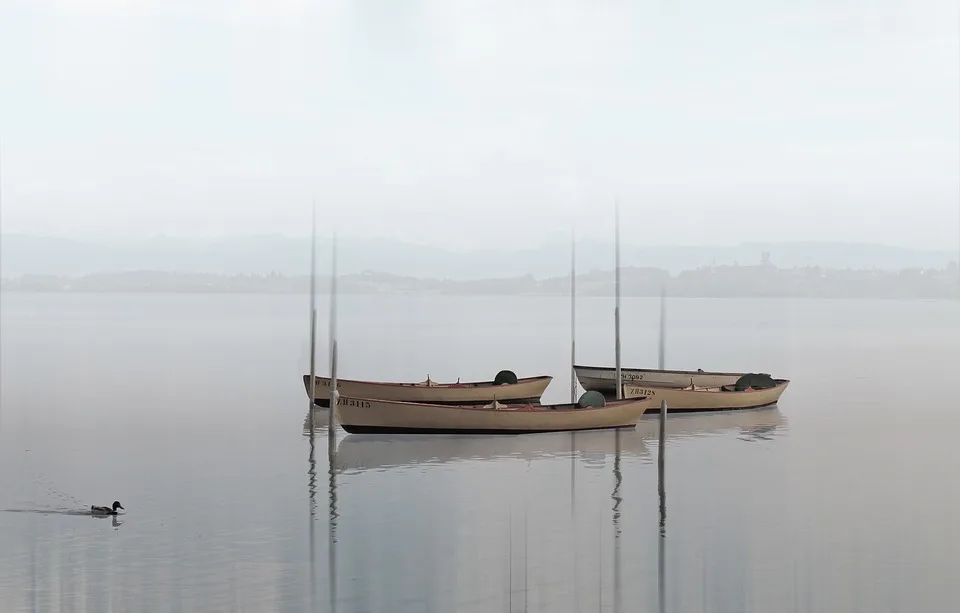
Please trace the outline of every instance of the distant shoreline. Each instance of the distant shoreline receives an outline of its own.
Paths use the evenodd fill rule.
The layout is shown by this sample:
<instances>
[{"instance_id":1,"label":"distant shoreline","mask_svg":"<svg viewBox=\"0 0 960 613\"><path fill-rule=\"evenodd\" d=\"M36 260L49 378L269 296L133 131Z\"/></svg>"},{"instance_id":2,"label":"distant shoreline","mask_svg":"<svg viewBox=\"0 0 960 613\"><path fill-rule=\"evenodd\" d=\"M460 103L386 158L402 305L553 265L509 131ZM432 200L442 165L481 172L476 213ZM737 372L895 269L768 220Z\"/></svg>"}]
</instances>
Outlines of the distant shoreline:
<instances>
[{"instance_id":1,"label":"distant shoreline","mask_svg":"<svg viewBox=\"0 0 960 613\"><path fill-rule=\"evenodd\" d=\"M900 295L758 295L667 295L668 299L705 300L809 300L813 301L824 300L902 301L947 302L960 302L960 295L951 297L939 297ZM75 291L31 291L0 289L0 295L73 295L77 296L116 295L215 296L259 296L263 297L300 296L307 297L309 292L224 291L220 292L212 291L134 290ZM569 299L569 295L531 293L517 294L492 294L436 293L409 291L372 293L341 292L337 295L354 297L383 295L408 296L468 297L483 298L499 297L504 298L560 298ZM642 295L622 293L622 299L648 298L657 300L661 294ZM608 295L582 295L578 293L578 299L592 299L613 298L613 294ZM327 298L330 293L317 291L317 298Z\"/></svg>"},{"instance_id":2,"label":"distant shoreline","mask_svg":"<svg viewBox=\"0 0 960 613\"><path fill-rule=\"evenodd\" d=\"M953 264L943 269L907 269L898 271L825 269L817 267L782 269L768 263L750 266L708 266L671 275L666 269L626 267L621 270L621 294L626 297L657 297L664 291L671 297L707 298L814 298L925 299L960 300L960 275ZM233 275L152 271L130 271L101 273L74 277L47 275L26 275L13 279L0 279L0 291L22 293L166 293L189 294L305 294L309 292L310 278L304 275ZM537 279L531 275L474 280L454 280L406 277L387 273L366 272L338 276L338 292L345 295L420 294L472 296L570 296L570 275ZM612 296L615 290L613 270L577 274L577 295L587 297ZM317 276L318 294L328 293L329 276Z\"/></svg>"},{"instance_id":3,"label":"distant shoreline","mask_svg":"<svg viewBox=\"0 0 960 613\"><path fill-rule=\"evenodd\" d=\"M0 234L0 277L17 280L29 275L53 275L77 279L85 275L131 271L166 271L186 274L245 275L310 275L311 238L273 235L238 236L219 239L154 238L145 240L99 241L36 236ZM954 250L925 250L866 243L808 241L773 243L750 242L726 245L650 245L628 232L621 246L621 262L624 267L646 267L664 270L675 276L708 265L715 267L771 263L788 270L817 266L834 270L867 270L942 269L960 260ZM538 279L568 277L571 263L571 236L547 236L507 248L452 249L437 245L412 243L401 240L341 237L337 248L338 271L342 274L362 274L367 271L419 279L446 279L464 281L531 275ZM576 241L576 265L579 272L611 269L614 263L614 242L608 240L584 238ZM318 237L316 256L317 272L329 272L332 255L328 238Z\"/></svg>"}]
</instances>

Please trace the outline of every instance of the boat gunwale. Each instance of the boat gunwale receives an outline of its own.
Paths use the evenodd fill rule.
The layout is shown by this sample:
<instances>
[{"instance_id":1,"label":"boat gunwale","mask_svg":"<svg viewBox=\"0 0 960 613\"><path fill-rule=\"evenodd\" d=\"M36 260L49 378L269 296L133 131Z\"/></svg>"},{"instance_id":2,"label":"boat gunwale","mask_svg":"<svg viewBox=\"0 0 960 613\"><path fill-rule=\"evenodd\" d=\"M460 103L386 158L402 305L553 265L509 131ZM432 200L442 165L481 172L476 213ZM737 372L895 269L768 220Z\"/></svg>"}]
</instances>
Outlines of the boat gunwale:
<instances>
[{"instance_id":1,"label":"boat gunwale","mask_svg":"<svg viewBox=\"0 0 960 613\"><path fill-rule=\"evenodd\" d=\"M755 404L723 408L701 407L692 407L672 408L668 409L671 414L683 414L726 413L759 410L777 406L779 400L772 400ZM645 415L658 416L660 412L660 406L654 406L643 414Z\"/></svg>"},{"instance_id":2,"label":"boat gunwale","mask_svg":"<svg viewBox=\"0 0 960 613\"><path fill-rule=\"evenodd\" d=\"M621 367L621 373L635 372L652 373L662 373L686 375L701 375L724 376L740 376L751 373L746 371L742 372L704 371L694 370L679 370L663 369L641 368L631 368ZM604 371L615 372L615 367L594 366L574 365L574 370L597 371Z\"/></svg>"},{"instance_id":3,"label":"boat gunwale","mask_svg":"<svg viewBox=\"0 0 960 613\"><path fill-rule=\"evenodd\" d=\"M707 389L667 388L651 384L628 382L623 385L625 392L627 388L651 388L658 391L662 390L666 391L677 392L715 394L721 393L725 395L736 394L754 394L762 392L767 392L787 387L790 383L790 379L773 379L776 383L775 387L758 389L750 388L743 390L723 390L721 385L719 389L715 388ZM635 396L635 398L647 398L650 396Z\"/></svg>"},{"instance_id":4,"label":"boat gunwale","mask_svg":"<svg viewBox=\"0 0 960 613\"><path fill-rule=\"evenodd\" d=\"M547 381L548 386L553 379L553 375L540 375L530 377L518 378L516 383L495 384L494 380L459 382L453 383L432 383L428 385L423 382L392 382L350 379L338 377L336 382L389 387L406 389L410 388L419 389L462 389L466 388L479 389L494 387L499 389L529 383ZM324 380L329 382L331 378L316 375L316 380ZM309 383L310 374L303 374L305 383Z\"/></svg>"},{"instance_id":5,"label":"boat gunwale","mask_svg":"<svg viewBox=\"0 0 960 613\"><path fill-rule=\"evenodd\" d=\"M413 435L420 434L443 435L470 435L511 436L597 431L622 430L636 429L636 423L632 425L596 426L556 430L557 429L484 429L436 428L406 427L341 425L344 431L351 435L358 434L402 434Z\"/></svg>"},{"instance_id":6,"label":"boat gunwale","mask_svg":"<svg viewBox=\"0 0 960 613\"><path fill-rule=\"evenodd\" d=\"M650 400L651 396L636 396L619 400L606 401L604 405L599 407L581 407L576 403L539 404L529 403L521 404L498 401L501 407L512 407L510 408L495 408L480 404L443 404L413 401L386 400L342 395L338 397L337 406L341 406L341 401L346 400L362 401L374 403L402 405L407 408L411 406L433 408L440 408L450 410L479 411L506 413L551 413L584 412L616 408L631 404L641 403ZM534 410L522 410L532 406ZM553 407L566 407L564 408L551 408Z\"/></svg>"}]
</instances>

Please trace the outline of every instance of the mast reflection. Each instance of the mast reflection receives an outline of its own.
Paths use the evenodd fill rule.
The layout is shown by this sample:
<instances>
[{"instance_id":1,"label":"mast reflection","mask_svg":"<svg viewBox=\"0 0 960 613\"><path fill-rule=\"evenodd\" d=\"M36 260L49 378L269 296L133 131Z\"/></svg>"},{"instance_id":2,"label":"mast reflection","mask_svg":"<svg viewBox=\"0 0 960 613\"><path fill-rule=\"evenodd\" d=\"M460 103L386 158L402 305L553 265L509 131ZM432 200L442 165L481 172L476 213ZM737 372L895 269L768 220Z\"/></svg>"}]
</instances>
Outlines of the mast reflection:
<instances>
[{"instance_id":1,"label":"mast reflection","mask_svg":"<svg viewBox=\"0 0 960 613\"><path fill-rule=\"evenodd\" d=\"M622 475L620 466L621 460L621 433L619 429L615 431L615 449L613 466L614 482L614 489L611 497L613 501L613 511L614 565L614 611L618 613L621 609L622 584L621 579L621 560L620 525L622 497L620 495L620 489L622 482Z\"/></svg>"},{"instance_id":2,"label":"mast reflection","mask_svg":"<svg viewBox=\"0 0 960 613\"><path fill-rule=\"evenodd\" d=\"M308 489L310 512L309 541L310 541L311 591L312 602L316 605L316 551L314 523L317 519L317 504L316 435L328 434L328 439L336 435L328 432L330 429L325 418L327 414L325 410L313 407L305 420L304 434L308 436L309 443L308 472ZM328 449L328 576L329 610L336 611L337 594L336 531L339 514L337 508L336 445ZM310 427L311 422L314 427Z\"/></svg>"},{"instance_id":3,"label":"mast reflection","mask_svg":"<svg viewBox=\"0 0 960 613\"><path fill-rule=\"evenodd\" d=\"M328 482L329 504L328 533L328 554L330 611L335 613L337 598L337 579L336 548L337 541L336 534L338 516L337 505L336 454L336 444L330 444L328 448ZM335 426L330 426L328 434L328 441L335 440Z\"/></svg>"},{"instance_id":4,"label":"mast reflection","mask_svg":"<svg viewBox=\"0 0 960 613\"><path fill-rule=\"evenodd\" d=\"M309 413L307 419L310 423L308 435L309 445L308 468L308 476L309 534L310 560L310 585L311 603L316 605L316 557L315 530L314 526L316 515L316 471L315 448L315 430L313 422L313 410L309 408Z\"/></svg>"}]
</instances>

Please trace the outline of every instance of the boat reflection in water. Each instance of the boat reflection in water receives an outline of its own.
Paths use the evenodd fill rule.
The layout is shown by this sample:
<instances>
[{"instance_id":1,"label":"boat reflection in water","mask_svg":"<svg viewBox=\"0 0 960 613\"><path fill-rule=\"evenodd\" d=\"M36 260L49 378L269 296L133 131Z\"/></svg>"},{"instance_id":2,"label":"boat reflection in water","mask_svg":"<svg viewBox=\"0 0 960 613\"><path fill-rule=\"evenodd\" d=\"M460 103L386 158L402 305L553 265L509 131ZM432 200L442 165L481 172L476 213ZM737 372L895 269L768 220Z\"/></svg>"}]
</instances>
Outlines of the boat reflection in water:
<instances>
[{"instance_id":1,"label":"boat reflection in water","mask_svg":"<svg viewBox=\"0 0 960 613\"><path fill-rule=\"evenodd\" d=\"M696 437L722 435L739 429L739 438L743 440L761 440L769 438L777 431L786 428L786 419L775 404L757 409L729 410L705 413L692 413L668 414L666 425L666 436L668 441ZM638 422L637 430L642 432L645 440L657 440L659 436L659 414L648 413Z\"/></svg>"},{"instance_id":2,"label":"boat reflection in water","mask_svg":"<svg viewBox=\"0 0 960 613\"><path fill-rule=\"evenodd\" d=\"M479 435L349 434L340 438L329 460L328 574L326 580L312 573L329 598L317 605L349 611L353 603L373 598L362 589L343 585L337 554L339 529L364 533L372 516L360 506L342 516L338 511L340 499L348 501L364 497L364 483L384 484L372 473L392 473L404 484L420 483L418 473L433 467L465 465L458 474L481 487L512 473L480 476L467 465L510 463L511 459L536 467L548 470L529 480L507 480L492 490L496 495L477 495L463 504L484 520L481 527L490 534L479 540L471 540L469 526L442 524L425 530L424 534L444 533L443 538L455 538L463 529L470 554L459 553L459 561L426 553L423 563L452 565L460 571L468 567L476 578L463 584L457 594L448 594L417 573L404 569L404 581L412 581L411 598L438 598L454 609L457 599L479 598L492 607L513 608L515 599L540 603L563 590L571 591L571 610L588 610L590 606L612 607L614 611L628 610L624 598L643 598L636 589L638 544L647 541L657 561L654 588L660 610L666 610L667 592L672 593L667 552L666 500L660 485L659 513L650 518L658 523L656 543L637 533L636 520L658 506L658 492L642 487L637 478L651 484L646 474L656 462L660 422L658 414L642 418L634 429L605 430L514 435ZM694 445L700 437L722 436L748 442L766 440L784 429L787 421L776 406L758 409L667 416L666 445ZM570 519L564 520L556 498L531 493L545 489L556 490L556 479L569 479ZM327 409L314 409L314 434L327 431ZM569 477L547 467L562 459L570 461ZM312 454L309 494L317 495ZM432 516L429 503L418 510L418 516ZM348 477L346 491L338 482L338 474ZM304 421L304 435L310 435L309 412ZM488 564L473 568L471 559L486 560ZM568 567L573 571L561 580L556 577ZM544 572L545 559L549 559L550 574ZM623 520L632 516L635 522L623 526ZM400 475L409 471L415 482ZM507 533L506 539L491 535Z\"/></svg>"},{"instance_id":3,"label":"boat reflection in water","mask_svg":"<svg viewBox=\"0 0 960 613\"><path fill-rule=\"evenodd\" d=\"M515 435L463 435L349 434L339 441L334 460L337 471L365 471L482 460L516 459L529 461L578 455L584 464L590 464L593 458L603 463L603 457L615 454L618 448L621 455L652 461L648 441L655 445L658 438L659 415L650 415L641 419L635 429L614 432L601 430ZM718 435L740 430L739 438L746 440L762 440L785 426L785 419L777 406L760 409L668 416L666 434L668 442L692 437ZM316 428L325 430L326 410L318 410L315 419Z\"/></svg>"},{"instance_id":4,"label":"boat reflection in water","mask_svg":"<svg viewBox=\"0 0 960 613\"><path fill-rule=\"evenodd\" d=\"M597 455L605 455L614 453L614 432L598 430L591 431L509 435L394 435L361 434L349 435L342 439L337 447L336 466L340 471L358 471L417 466L465 461L511 459L529 461L540 459L567 457L574 453L587 458ZM635 456L649 456L642 433L636 430L620 431L622 453Z\"/></svg>"},{"instance_id":5,"label":"boat reflection in water","mask_svg":"<svg viewBox=\"0 0 960 613\"><path fill-rule=\"evenodd\" d=\"M318 407L314 406L312 410L314 423L314 434L327 433L329 424L329 412L328 408ZM305 415L302 430L304 436L310 436L310 424L311 410L308 409Z\"/></svg>"}]
</instances>

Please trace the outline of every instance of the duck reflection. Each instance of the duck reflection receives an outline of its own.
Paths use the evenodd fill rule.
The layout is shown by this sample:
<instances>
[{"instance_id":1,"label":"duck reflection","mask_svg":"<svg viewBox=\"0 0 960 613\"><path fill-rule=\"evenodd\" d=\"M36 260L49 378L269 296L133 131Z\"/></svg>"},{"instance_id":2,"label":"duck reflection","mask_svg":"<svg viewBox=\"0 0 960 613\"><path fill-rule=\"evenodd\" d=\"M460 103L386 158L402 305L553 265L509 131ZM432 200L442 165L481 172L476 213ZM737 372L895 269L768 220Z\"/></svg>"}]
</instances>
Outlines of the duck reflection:
<instances>
[{"instance_id":1,"label":"duck reflection","mask_svg":"<svg viewBox=\"0 0 960 613\"><path fill-rule=\"evenodd\" d=\"M111 524L114 529L118 529L124 522L120 520L118 515L91 515L92 518L99 519L104 519L111 518Z\"/></svg>"}]
</instances>

